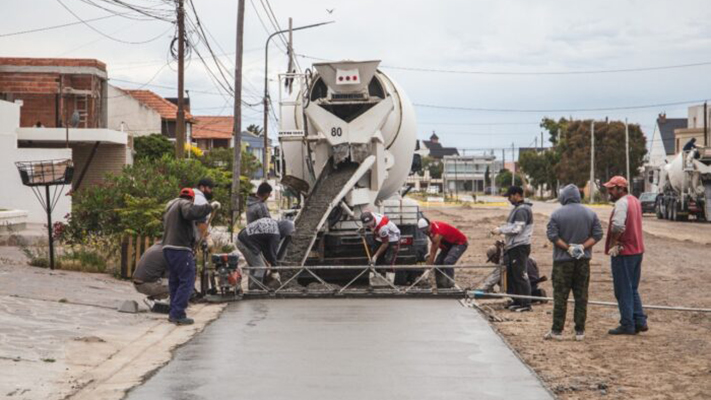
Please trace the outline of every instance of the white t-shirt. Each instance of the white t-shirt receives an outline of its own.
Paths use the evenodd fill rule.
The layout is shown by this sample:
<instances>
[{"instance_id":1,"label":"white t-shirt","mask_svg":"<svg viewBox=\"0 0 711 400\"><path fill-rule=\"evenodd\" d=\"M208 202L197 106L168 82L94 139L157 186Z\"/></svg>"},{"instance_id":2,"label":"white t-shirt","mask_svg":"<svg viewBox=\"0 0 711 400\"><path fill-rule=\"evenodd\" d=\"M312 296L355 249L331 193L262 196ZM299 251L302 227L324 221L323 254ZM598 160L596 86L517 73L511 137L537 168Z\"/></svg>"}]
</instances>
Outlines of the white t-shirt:
<instances>
[{"instance_id":1,"label":"white t-shirt","mask_svg":"<svg viewBox=\"0 0 711 400\"><path fill-rule=\"evenodd\" d=\"M388 223L381 227L376 233L376 239L381 242L387 241L388 243L399 242L400 240L401 233L398 227L392 221L388 221ZM374 214L375 220L375 226L377 227L381 222L383 217L382 215Z\"/></svg>"}]
</instances>

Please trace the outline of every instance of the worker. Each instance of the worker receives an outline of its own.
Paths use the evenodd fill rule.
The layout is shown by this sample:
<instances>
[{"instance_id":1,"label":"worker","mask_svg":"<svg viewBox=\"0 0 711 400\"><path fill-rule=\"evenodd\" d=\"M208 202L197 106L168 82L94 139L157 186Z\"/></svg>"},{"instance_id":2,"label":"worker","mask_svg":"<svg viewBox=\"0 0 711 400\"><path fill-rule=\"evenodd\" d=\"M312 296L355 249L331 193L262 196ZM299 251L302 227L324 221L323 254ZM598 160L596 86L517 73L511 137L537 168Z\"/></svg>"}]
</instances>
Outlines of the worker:
<instances>
[{"instance_id":1,"label":"worker","mask_svg":"<svg viewBox=\"0 0 711 400\"><path fill-rule=\"evenodd\" d=\"M400 247L400 243L401 233L399 229L387 216L376 213L366 211L361 214L360 218L364 228L370 230L377 245L377 247L369 260L372 265L381 265L394 266L396 262Z\"/></svg>"},{"instance_id":2,"label":"worker","mask_svg":"<svg viewBox=\"0 0 711 400\"><path fill-rule=\"evenodd\" d=\"M164 259L167 263L169 272L169 292L171 300L170 306L169 321L178 325L189 325L195 321L187 317L185 311L190 297L194 290L196 272L195 261L193 254L196 239L195 234L194 222L201 219L220 208L220 203L214 201L210 204L198 205L193 204L195 196L193 189L185 188L180 191L179 197L168 203L163 220L164 234L162 242Z\"/></svg>"},{"instance_id":3,"label":"worker","mask_svg":"<svg viewBox=\"0 0 711 400\"><path fill-rule=\"evenodd\" d=\"M487 277L477 290L487 293L493 293L495 285L501 285L501 276L506 264L502 259L503 242L499 241L494 245L490 246L486 251L487 261L496 264L504 264L495 266L495 268ZM537 263L532 257L529 257L527 263L527 273L531 290L531 295L537 297L547 297L547 293L544 289L537 287L541 283L547 281L547 276L540 276L540 274ZM545 302L545 300L536 300L539 302Z\"/></svg>"},{"instance_id":4,"label":"worker","mask_svg":"<svg viewBox=\"0 0 711 400\"><path fill-rule=\"evenodd\" d=\"M147 296L146 302L153 312L163 312L165 304L155 302L168 298L169 294L167 279L167 265L163 253L163 244L157 243L147 249L140 258L136 268L132 275L132 281L136 290L141 293Z\"/></svg>"},{"instance_id":5,"label":"worker","mask_svg":"<svg viewBox=\"0 0 711 400\"><path fill-rule=\"evenodd\" d=\"M197 187L193 189L195 195L194 204L197 205L201 205L208 204L213 198L213 191L215 184L211 178L205 177L198 182ZM197 230L196 234L198 239L204 239L208 243L212 241L209 238L209 228L208 223L210 216L209 215L199 220L195 221L195 225Z\"/></svg>"},{"instance_id":6,"label":"worker","mask_svg":"<svg viewBox=\"0 0 711 400\"><path fill-rule=\"evenodd\" d=\"M621 319L619 327L609 330L608 334L615 335L632 335L648 330L647 320L638 290L641 274L641 270L644 248L641 205L638 199L628 193L628 182L624 177L616 176L604 185L615 204L609 220L605 251L611 258L611 266L614 291L618 304Z\"/></svg>"},{"instance_id":7,"label":"worker","mask_svg":"<svg viewBox=\"0 0 711 400\"><path fill-rule=\"evenodd\" d=\"M467 249L468 245L467 237L459 230L451 225L441 221L430 221L425 218L418 219L418 229L422 230L424 234L428 236L431 242L429 254L426 263L428 265L455 265ZM450 288L454 286L454 269L450 267L436 270L435 280L438 288Z\"/></svg>"},{"instance_id":8,"label":"worker","mask_svg":"<svg viewBox=\"0 0 711 400\"><path fill-rule=\"evenodd\" d=\"M697 148L696 143L696 138L692 138L684 145L683 150L684 152L688 152L692 150Z\"/></svg>"},{"instance_id":9,"label":"worker","mask_svg":"<svg viewBox=\"0 0 711 400\"><path fill-rule=\"evenodd\" d=\"M271 218L266 202L270 196L272 191L272 186L266 182L262 182L258 187L256 195L250 195L247 200L247 209L246 213L247 223L249 224L261 218Z\"/></svg>"},{"instance_id":10,"label":"worker","mask_svg":"<svg viewBox=\"0 0 711 400\"><path fill-rule=\"evenodd\" d=\"M277 254L278 254L280 242L284 239L292 235L294 231L294 221L286 220L277 221L269 217L259 219L249 224L238 233L237 247L244 257L249 267L255 267L278 266ZM266 269L249 270L249 284L248 288L251 290L262 288L257 282L265 285Z\"/></svg>"},{"instance_id":11,"label":"worker","mask_svg":"<svg viewBox=\"0 0 711 400\"><path fill-rule=\"evenodd\" d=\"M523 188L516 186L511 186L504 195L514 207L507 218L507 223L499 227L494 228L491 232L495 235L505 235L504 255L506 260L508 287L509 293L517 295L531 296L531 288L527 273L527 262L531 249L531 239L533 231L533 214L530 203L525 202ZM524 298L514 298L512 305L508 308L512 311L523 312L531 311L531 300Z\"/></svg>"},{"instance_id":12,"label":"worker","mask_svg":"<svg viewBox=\"0 0 711 400\"><path fill-rule=\"evenodd\" d=\"M587 311L588 291L590 276L590 261L592 257L592 249L595 244L602 239L603 233L601 225L596 213L581 204L581 196L579 188L574 183L564 187L560 192L558 200L562 206L553 212L547 226L547 238L553 245L553 295L554 299L553 320L551 330L545 335L545 339L563 340L562 334L565 323L568 299L571 289L575 300L574 312L575 332L575 340L580 341L584 340Z\"/></svg>"}]
</instances>

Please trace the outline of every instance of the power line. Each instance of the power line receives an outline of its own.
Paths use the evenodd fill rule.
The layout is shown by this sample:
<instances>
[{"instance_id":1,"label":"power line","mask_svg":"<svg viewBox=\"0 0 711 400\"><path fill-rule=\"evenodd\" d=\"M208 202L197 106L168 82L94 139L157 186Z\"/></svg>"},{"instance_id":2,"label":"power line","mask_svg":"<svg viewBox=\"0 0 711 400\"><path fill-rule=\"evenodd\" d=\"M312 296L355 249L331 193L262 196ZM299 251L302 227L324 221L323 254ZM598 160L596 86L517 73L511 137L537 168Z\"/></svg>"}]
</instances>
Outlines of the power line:
<instances>
[{"instance_id":1,"label":"power line","mask_svg":"<svg viewBox=\"0 0 711 400\"><path fill-rule=\"evenodd\" d=\"M162 32L159 36L143 41L131 42L133 41L127 41L110 36L97 29L87 22L80 17L60 0L56 0L61 6L71 14L79 21L88 27L92 30L109 39L120 43L136 45L149 43L158 39L162 37L168 31ZM173 28L171 27L169 30Z\"/></svg>"},{"instance_id":2,"label":"power line","mask_svg":"<svg viewBox=\"0 0 711 400\"><path fill-rule=\"evenodd\" d=\"M457 74L476 75L509 75L528 76L551 75L575 75L600 74L642 72L688 68L707 66L711 66L711 61L705 61L703 62L661 66L657 66L629 68L589 70L571 71L512 71L460 70L410 67L396 66L384 64L380 65L380 67L388 69L419 72ZM300 54L295 54L299 57L321 61L332 61L327 59Z\"/></svg>"},{"instance_id":3,"label":"power line","mask_svg":"<svg viewBox=\"0 0 711 400\"><path fill-rule=\"evenodd\" d=\"M707 99L690 100L675 102L640 105L613 107L579 108L581 109L512 109L482 108L451 106L434 105L430 104L414 103L414 106L424 108L451 110L466 111L492 112L513 113L552 113L575 112L588 112L607 111L624 110L647 109L671 106L692 104L697 103L703 103Z\"/></svg>"}]
</instances>

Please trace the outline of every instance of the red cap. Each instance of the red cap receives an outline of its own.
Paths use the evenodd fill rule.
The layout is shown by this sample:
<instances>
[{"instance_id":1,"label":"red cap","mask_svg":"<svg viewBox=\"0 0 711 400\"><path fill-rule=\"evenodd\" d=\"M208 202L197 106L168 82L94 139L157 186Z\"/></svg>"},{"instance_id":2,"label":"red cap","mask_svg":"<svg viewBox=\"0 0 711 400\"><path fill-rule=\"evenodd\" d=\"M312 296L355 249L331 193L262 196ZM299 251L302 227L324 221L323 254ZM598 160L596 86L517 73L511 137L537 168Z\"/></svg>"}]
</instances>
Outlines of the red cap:
<instances>
[{"instance_id":1,"label":"red cap","mask_svg":"<svg viewBox=\"0 0 711 400\"><path fill-rule=\"evenodd\" d=\"M180 192L180 197L182 198L186 198L191 200L195 197L193 189L189 188L182 188Z\"/></svg>"},{"instance_id":2,"label":"red cap","mask_svg":"<svg viewBox=\"0 0 711 400\"><path fill-rule=\"evenodd\" d=\"M606 187L606 188L619 187L623 187L627 188L628 186L628 182L624 177L620 176L614 176L606 183L602 185Z\"/></svg>"}]
</instances>

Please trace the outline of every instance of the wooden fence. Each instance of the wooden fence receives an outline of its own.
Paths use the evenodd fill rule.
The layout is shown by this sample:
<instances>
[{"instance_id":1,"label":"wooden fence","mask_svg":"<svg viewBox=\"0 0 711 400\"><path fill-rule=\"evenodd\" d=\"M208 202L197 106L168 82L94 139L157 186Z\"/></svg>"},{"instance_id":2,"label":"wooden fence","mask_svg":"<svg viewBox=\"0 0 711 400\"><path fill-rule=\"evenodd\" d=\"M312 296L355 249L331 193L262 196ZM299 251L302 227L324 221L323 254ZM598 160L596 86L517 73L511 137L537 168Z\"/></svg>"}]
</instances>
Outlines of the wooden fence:
<instances>
[{"instance_id":1,"label":"wooden fence","mask_svg":"<svg viewBox=\"0 0 711 400\"><path fill-rule=\"evenodd\" d=\"M158 238L126 235L122 238L121 245L121 277L125 279L130 279L134 272L142 255L146 252L146 250L158 241Z\"/></svg>"}]
</instances>

